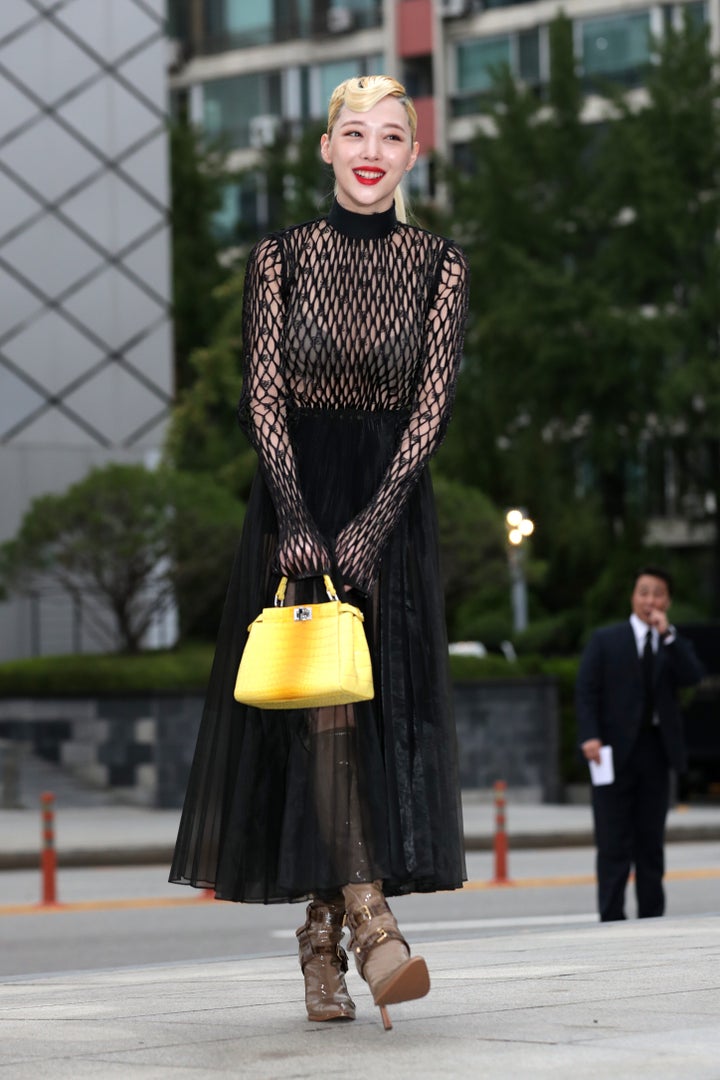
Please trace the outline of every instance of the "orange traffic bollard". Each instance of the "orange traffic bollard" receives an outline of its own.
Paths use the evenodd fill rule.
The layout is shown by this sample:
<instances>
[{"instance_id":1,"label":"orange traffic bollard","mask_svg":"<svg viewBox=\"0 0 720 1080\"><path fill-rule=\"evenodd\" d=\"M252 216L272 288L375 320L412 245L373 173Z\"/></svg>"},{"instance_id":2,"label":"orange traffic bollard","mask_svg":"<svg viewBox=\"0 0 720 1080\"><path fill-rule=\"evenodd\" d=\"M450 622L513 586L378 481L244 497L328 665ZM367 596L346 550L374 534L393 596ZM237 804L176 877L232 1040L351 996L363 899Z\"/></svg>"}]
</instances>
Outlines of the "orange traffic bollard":
<instances>
[{"instance_id":1,"label":"orange traffic bollard","mask_svg":"<svg viewBox=\"0 0 720 1080\"><path fill-rule=\"evenodd\" d=\"M42 906L53 906L57 904L56 878L57 860L55 845L54 818L54 805L55 797L53 793L46 792L41 795L42 813L42 845L41 862L42 884Z\"/></svg>"},{"instance_id":2,"label":"orange traffic bollard","mask_svg":"<svg viewBox=\"0 0 720 1080\"><path fill-rule=\"evenodd\" d=\"M495 803L494 870L494 877L491 884L498 885L508 885L513 884L508 877L508 842L506 828L505 808L506 804L506 782L499 780L494 783Z\"/></svg>"}]
</instances>

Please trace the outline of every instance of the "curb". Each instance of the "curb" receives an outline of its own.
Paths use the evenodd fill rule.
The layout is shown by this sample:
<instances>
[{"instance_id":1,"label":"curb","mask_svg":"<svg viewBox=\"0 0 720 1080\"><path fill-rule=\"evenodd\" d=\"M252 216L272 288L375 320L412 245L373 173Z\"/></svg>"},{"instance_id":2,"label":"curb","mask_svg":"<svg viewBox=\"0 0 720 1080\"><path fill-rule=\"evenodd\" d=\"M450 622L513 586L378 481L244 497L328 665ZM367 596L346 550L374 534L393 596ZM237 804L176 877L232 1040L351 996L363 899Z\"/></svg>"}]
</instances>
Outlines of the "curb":
<instances>
[{"instance_id":1,"label":"curb","mask_svg":"<svg viewBox=\"0 0 720 1080\"><path fill-rule=\"evenodd\" d=\"M113 848L82 848L57 850L58 867L73 868L171 864L174 852L174 845L157 844L144 846L132 846ZM509 851L595 846L592 830L570 832L520 833L508 835ZM666 833L666 843L706 842L720 841L720 823L688 826L668 826ZM37 869L40 858L40 849L11 852L0 852L0 870ZM465 837L465 852L494 851L494 836L487 835L469 835Z\"/></svg>"}]
</instances>

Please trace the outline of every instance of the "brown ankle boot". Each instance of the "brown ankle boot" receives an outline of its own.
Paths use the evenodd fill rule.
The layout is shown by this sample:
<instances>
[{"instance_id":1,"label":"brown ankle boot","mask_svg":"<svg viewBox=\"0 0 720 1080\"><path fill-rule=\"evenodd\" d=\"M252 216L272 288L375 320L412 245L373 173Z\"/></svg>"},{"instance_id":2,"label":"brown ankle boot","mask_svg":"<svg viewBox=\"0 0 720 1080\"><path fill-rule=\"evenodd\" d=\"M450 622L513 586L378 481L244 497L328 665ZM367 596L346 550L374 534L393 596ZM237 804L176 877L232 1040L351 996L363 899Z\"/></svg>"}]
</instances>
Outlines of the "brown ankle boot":
<instances>
[{"instance_id":1,"label":"brown ankle boot","mask_svg":"<svg viewBox=\"0 0 720 1080\"><path fill-rule=\"evenodd\" d=\"M300 963L305 981L305 997L308 1019L312 1021L322 1021L338 1019L355 1020L355 1005L348 993L344 976L348 968L347 956L340 944L343 932L344 908L343 898L339 896L336 901L327 902L316 899L308 905L305 925L297 930Z\"/></svg>"},{"instance_id":2,"label":"brown ankle boot","mask_svg":"<svg viewBox=\"0 0 720 1080\"><path fill-rule=\"evenodd\" d=\"M346 920L351 932L351 946L360 975L368 983L375 1003L380 1009L384 1027L387 1031L392 1027L386 1007L390 1004L420 998L429 992L430 984L426 963L422 957L411 957L409 948L377 882L358 885L348 885L343 888L346 910Z\"/></svg>"}]
</instances>

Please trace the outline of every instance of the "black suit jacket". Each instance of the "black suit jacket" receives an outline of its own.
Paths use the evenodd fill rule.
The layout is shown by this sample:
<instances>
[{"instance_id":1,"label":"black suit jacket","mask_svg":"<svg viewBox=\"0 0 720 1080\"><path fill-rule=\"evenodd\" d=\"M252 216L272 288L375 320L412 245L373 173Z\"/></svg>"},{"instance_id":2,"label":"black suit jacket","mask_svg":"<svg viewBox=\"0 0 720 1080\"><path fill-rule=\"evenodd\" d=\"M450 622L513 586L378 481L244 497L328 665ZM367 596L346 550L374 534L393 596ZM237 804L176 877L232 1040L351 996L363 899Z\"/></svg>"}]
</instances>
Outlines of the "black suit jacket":
<instances>
[{"instance_id":1,"label":"black suit jacket","mask_svg":"<svg viewBox=\"0 0 720 1080\"><path fill-rule=\"evenodd\" d=\"M579 743L595 738L612 746L615 771L621 770L628 758L641 728L643 709L643 675L632 625L628 621L598 630L592 636L582 656L576 686L576 702ZM687 764L678 693L679 688L696 684L704 676L704 670L694 651L692 643L678 635L671 644L660 643L654 666L654 699L663 743L670 766L682 772Z\"/></svg>"}]
</instances>

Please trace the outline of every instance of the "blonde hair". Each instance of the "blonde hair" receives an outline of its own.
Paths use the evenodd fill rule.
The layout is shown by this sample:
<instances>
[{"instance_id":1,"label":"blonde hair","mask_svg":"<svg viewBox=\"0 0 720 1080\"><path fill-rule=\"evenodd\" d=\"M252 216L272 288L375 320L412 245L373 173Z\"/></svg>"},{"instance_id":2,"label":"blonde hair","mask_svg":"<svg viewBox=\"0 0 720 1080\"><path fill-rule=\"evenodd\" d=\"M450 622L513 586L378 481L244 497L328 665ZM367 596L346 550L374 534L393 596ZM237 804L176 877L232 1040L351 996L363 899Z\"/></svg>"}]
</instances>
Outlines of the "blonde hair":
<instances>
[{"instance_id":1,"label":"blonde hair","mask_svg":"<svg viewBox=\"0 0 720 1080\"><path fill-rule=\"evenodd\" d=\"M373 75L349 78L337 86L331 96L328 109L327 136L331 138L333 129L341 110L345 105L353 112L366 112L373 108L379 101L389 96L396 98L405 109L410 127L411 144L415 143L417 127L417 114L414 106L403 85L393 77L382 75ZM405 199L399 185L394 194L396 215L399 221L405 222L407 218Z\"/></svg>"}]
</instances>

